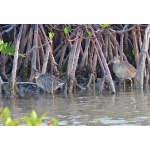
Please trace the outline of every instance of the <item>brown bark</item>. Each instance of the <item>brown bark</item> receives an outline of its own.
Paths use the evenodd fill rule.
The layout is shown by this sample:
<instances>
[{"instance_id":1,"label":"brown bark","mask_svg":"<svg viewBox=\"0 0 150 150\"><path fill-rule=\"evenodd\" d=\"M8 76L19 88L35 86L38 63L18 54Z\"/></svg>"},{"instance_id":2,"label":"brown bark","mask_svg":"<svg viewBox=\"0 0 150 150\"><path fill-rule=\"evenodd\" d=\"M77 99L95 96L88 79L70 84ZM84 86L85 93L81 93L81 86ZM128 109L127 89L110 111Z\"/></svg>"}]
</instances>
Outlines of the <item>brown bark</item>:
<instances>
[{"instance_id":1,"label":"brown bark","mask_svg":"<svg viewBox=\"0 0 150 150\"><path fill-rule=\"evenodd\" d=\"M48 42L47 35L46 37L45 32L43 26L44 25L40 25L41 32L41 36L43 39L43 43L47 43L45 47L45 50L43 51L45 51L43 59L42 71L40 72L44 74L45 72L46 74L47 67L49 56L50 51L51 47L50 49L50 44Z\"/></svg>"},{"instance_id":2,"label":"brown bark","mask_svg":"<svg viewBox=\"0 0 150 150\"><path fill-rule=\"evenodd\" d=\"M112 93L116 93L115 86L114 85L110 71L108 67L108 65L105 58L101 48L97 39L95 39L97 50L98 48L103 64L106 71L110 86L111 90ZM92 28L91 26L91 31L94 36L96 36L93 29Z\"/></svg>"},{"instance_id":3,"label":"brown bark","mask_svg":"<svg viewBox=\"0 0 150 150\"><path fill-rule=\"evenodd\" d=\"M135 54L136 67L140 66L139 65L139 58L138 60L139 56L139 50L137 40L137 36L134 28L132 31L133 41L133 43Z\"/></svg>"},{"instance_id":4,"label":"brown bark","mask_svg":"<svg viewBox=\"0 0 150 150\"><path fill-rule=\"evenodd\" d=\"M41 63L40 58L40 54L39 49L37 49L36 54L37 55L36 58L36 64L37 68L36 66L37 70L41 71L41 65L40 61Z\"/></svg>"},{"instance_id":5,"label":"brown bark","mask_svg":"<svg viewBox=\"0 0 150 150\"><path fill-rule=\"evenodd\" d=\"M66 51L67 45L68 44L64 44L63 46L58 52L55 56L55 59L58 63L58 61L63 61L64 56ZM61 59L62 60L60 60L60 59ZM62 65L62 62L61 63Z\"/></svg>"},{"instance_id":6,"label":"brown bark","mask_svg":"<svg viewBox=\"0 0 150 150\"><path fill-rule=\"evenodd\" d=\"M104 66L98 51L98 48L97 48L94 40L92 40L92 42L94 46L97 56L99 62L103 73L105 76L106 72L104 68Z\"/></svg>"},{"instance_id":7,"label":"brown bark","mask_svg":"<svg viewBox=\"0 0 150 150\"><path fill-rule=\"evenodd\" d=\"M90 39L87 38L85 42L85 49L80 63L80 68L82 68L84 66L86 58L88 57L88 51L90 44Z\"/></svg>"},{"instance_id":8,"label":"brown bark","mask_svg":"<svg viewBox=\"0 0 150 150\"><path fill-rule=\"evenodd\" d=\"M139 46L140 51L141 51L142 43L142 39L140 29L140 25L137 25L137 34Z\"/></svg>"},{"instance_id":9,"label":"brown bark","mask_svg":"<svg viewBox=\"0 0 150 150\"><path fill-rule=\"evenodd\" d=\"M61 52L62 50L59 62L59 66L61 67L63 63L65 54L66 52L67 45L65 44L62 48Z\"/></svg>"},{"instance_id":10,"label":"brown bark","mask_svg":"<svg viewBox=\"0 0 150 150\"><path fill-rule=\"evenodd\" d=\"M54 53L55 56L57 52L58 54L59 50L60 52L61 50L64 45L65 41L63 42L58 46L54 49L53 53Z\"/></svg>"},{"instance_id":11,"label":"brown bark","mask_svg":"<svg viewBox=\"0 0 150 150\"><path fill-rule=\"evenodd\" d=\"M123 39L124 35L125 34L121 33L120 38L120 60L123 61Z\"/></svg>"},{"instance_id":12,"label":"brown bark","mask_svg":"<svg viewBox=\"0 0 150 150\"><path fill-rule=\"evenodd\" d=\"M137 69L136 84L136 88L142 88L143 90L144 78L144 71L145 67L146 55L148 52L149 45L150 31L150 25L148 25L145 31L144 39L142 45L141 51L139 55L140 57L139 65Z\"/></svg>"},{"instance_id":13,"label":"brown bark","mask_svg":"<svg viewBox=\"0 0 150 150\"><path fill-rule=\"evenodd\" d=\"M77 32L77 33L76 37L77 36L76 40L75 40L73 45L72 46L70 53L69 52L69 57L67 69L67 73L68 77L72 77L73 78L72 70L74 65L74 60L76 56L75 57L75 53L77 49L79 39L80 33L81 32Z\"/></svg>"},{"instance_id":14,"label":"brown bark","mask_svg":"<svg viewBox=\"0 0 150 150\"><path fill-rule=\"evenodd\" d=\"M28 41L30 35L30 31L28 32L29 25L24 25L21 37L20 43L21 43L19 51L19 53L24 54L26 50L25 47ZM18 60L18 70L19 70L23 63L24 58L23 57L19 57Z\"/></svg>"},{"instance_id":15,"label":"brown bark","mask_svg":"<svg viewBox=\"0 0 150 150\"><path fill-rule=\"evenodd\" d=\"M105 59L107 60L108 52L108 30L106 29L104 30L105 44L104 51L103 51Z\"/></svg>"},{"instance_id":16,"label":"brown bark","mask_svg":"<svg viewBox=\"0 0 150 150\"><path fill-rule=\"evenodd\" d=\"M4 79L7 80L8 80L8 79L5 72L6 68L6 64L8 57L6 54L2 53L1 52L0 63L1 66L0 75L3 76Z\"/></svg>"},{"instance_id":17,"label":"brown bark","mask_svg":"<svg viewBox=\"0 0 150 150\"><path fill-rule=\"evenodd\" d=\"M40 70L38 71L41 71L42 64L44 61L44 47L40 47L39 49L40 61L41 62L40 65ZM42 45L42 41L41 38L38 38L38 45Z\"/></svg>"},{"instance_id":18,"label":"brown bark","mask_svg":"<svg viewBox=\"0 0 150 150\"><path fill-rule=\"evenodd\" d=\"M126 53L129 49L128 40L128 32L125 32L124 36L125 34L124 39L124 44L125 42L124 46L125 50Z\"/></svg>"},{"instance_id":19,"label":"brown bark","mask_svg":"<svg viewBox=\"0 0 150 150\"><path fill-rule=\"evenodd\" d=\"M78 63L78 62L80 51L82 39L80 38L79 37L78 45L75 53L74 64L72 70L72 77L75 78L75 74ZM82 33L80 33L80 36L82 36Z\"/></svg>"},{"instance_id":20,"label":"brown bark","mask_svg":"<svg viewBox=\"0 0 150 150\"><path fill-rule=\"evenodd\" d=\"M145 82L145 86L148 87L149 85L149 72L150 74L149 69L150 68L146 67L147 72L146 73Z\"/></svg>"},{"instance_id":21,"label":"brown bark","mask_svg":"<svg viewBox=\"0 0 150 150\"><path fill-rule=\"evenodd\" d=\"M15 51L14 56L13 62L12 75L12 82L11 80L12 84L12 85L11 89L12 87L11 92L11 93L13 97L16 91L15 90L16 75L17 68L18 62L17 64L18 58L18 54L20 42L22 30L23 29L23 25L21 25L19 31L17 38Z\"/></svg>"},{"instance_id":22,"label":"brown bark","mask_svg":"<svg viewBox=\"0 0 150 150\"><path fill-rule=\"evenodd\" d=\"M44 36L45 42L47 43L46 47L46 51L44 56L44 60L42 68L42 73L45 73L46 71L49 58L50 58L51 64L53 66L52 68L51 66L51 72L53 72L53 68L54 68L55 71L57 71L57 65L56 67L57 62L56 64L55 59L53 55L52 47L52 43L51 42L53 41L50 41L50 45L48 39L45 33L44 29L42 25L40 25L40 28Z\"/></svg>"},{"instance_id":23,"label":"brown bark","mask_svg":"<svg viewBox=\"0 0 150 150\"><path fill-rule=\"evenodd\" d=\"M32 52L31 65L31 73L30 77L31 77L34 71L35 68L36 70L36 64L37 54L37 50L35 50ZM34 33L33 46L35 49L38 47L38 26L37 23L34 27Z\"/></svg>"},{"instance_id":24,"label":"brown bark","mask_svg":"<svg viewBox=\"0 0 150 150\"><path fill-rule=\"evenodd\" d=\"M118 55L118 52L120 48L119 44L115 37L116 36L112 36L114 35L109 31L108 33L109 33L111 41L114 43L115 47L115 55Z\"/></svg>"},{"instance_id":25,"label":"brown bark","mask_svg":"<svg viewBox=\"0 0 150 150\"><path fill-rule=\"evenodd\" d=\"M108 46L108 53L109 59L110 61L113 57L112 44L110 40L110 36L108 42L108 44L109 48Z\"/></svg>"},{"instance_id":26,"label":"brown bark","mask_svg":"<svg viewBox=\"0 0 150 150\"><path fill-rule=\"evenodd\" d=\"M68 79L71 84L78 84L77 82L78 81L85 82L85 86L87 84L87 80L80 80L82 73L83 68L84 75L90 76L89 82L89 86L94 80L95 74L101 77L103 75L104 82L107 77L110 78L110 74L109 69L107 65L107 60L111 60L114 55L120 55L120 60L127 60L126 56L127 54L129 59L134 57L131 52L131 50L135 49L135 58L137 70L137 83L139 87L143 87L144 83L149 83L149 77L150 59L149 55L150 51L148 48L150 45L149 40L146 36L146 34L149 35L148 26L146 29L146 25L122 25L124 24L116 25L111 25L108 27L102 29L102 28L95 24L96 25L72 25L71 30L66 36L63 30L66 25L23 25L19 49L18 53L26 53L25 57L18 57L17 67L20 68L16 74L24 78L24 82L29 80L27 79L30 75L30 70L32 74L32 68L36 68L43 73L50 70L51 74L53 74L53 70L57 71L56 61L62 69L62 77L67 74ZM13 55L10 56L6 53L0 52L0 65L1 69L0 72L4 77L6 73L10 77L10 72L12 61ZM12 36L9 36L15 44L17 43L16 36L18 32L20 25L13 26ZM48 32L55 32L55 36L52 42L48 37ZM92 33L90 37L84 36L87 31ZM69 87L73 87L69 89L72 92L74 85L68 86ZM79 68L79 74L76 76L76 72ZM85 71L84 68L89 68ZM113 85L110 84L113 90ZM77 76L77 81L75 80ZM81 31L79 34L79 30Z\"/></svg>"},{"instance_id":27,"label":"brown bark","mask_svg":"<svg viewBox=\"0 0 150 150\"><path fill-rule=\"evenodd\" d=\"M3 82L0 75L0 97L1 99L2 89Z\"/></svg>"},{"instance_id":28,"label":"brown bark","mask_svg":"<svg viewBox=\"0 0 150 150\"><path fill-rule=\"evenodd\" d=\"M31 58L30 55L31 47L33 36L33 28L30 28L29 34L29 38L27 44L27 50L26 51L27 55L26 55L24 60L23 65L21 72L22 76L24 80L27 80L28 76L28 69L29 71L28 65L31 59L29 58Z\"/></svg>"},{"instance_id":29,"label":"brown bark","mask_svg":"<svg viewBox=\"0 0 150 150\"><path fill-rule=\"evenodd\" d=\"M80 52L81 42L81 38L78 37L81 37L82 33L81 30L79 30L77 31L76 40L75 39L74 43L71 50L69 54L69 57L67 69L67 74L68 82L67 80L68 88L68 93L72 93L73 89L73 86L75 78L75 73L77 66L79 56Z\"/></svg>"}]
</instances>

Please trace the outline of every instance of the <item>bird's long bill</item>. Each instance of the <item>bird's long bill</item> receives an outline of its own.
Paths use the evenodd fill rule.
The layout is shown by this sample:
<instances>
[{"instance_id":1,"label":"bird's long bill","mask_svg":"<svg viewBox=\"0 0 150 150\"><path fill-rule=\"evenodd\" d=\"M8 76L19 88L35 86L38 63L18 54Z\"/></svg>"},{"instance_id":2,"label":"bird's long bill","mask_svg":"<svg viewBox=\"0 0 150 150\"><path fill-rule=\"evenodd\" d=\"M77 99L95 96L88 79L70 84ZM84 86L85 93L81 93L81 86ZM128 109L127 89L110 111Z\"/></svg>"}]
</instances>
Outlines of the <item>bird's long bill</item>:
<instances>
[{"instance_id":1,"label":"bird's long bill","mask_svg":"<svg viewBox=\"0 0 150 150\"><path fill-rule=\"evenodd\" d=\"M109 61L108 65L111 64L113 59Z\"/></svg>"},{"instance_id":2,"label":"bird's long bill","mask_svg":"<svg viewBox=\"0 0 150 150\"><path fill-rule=\"evenodd\" d=\"M34 81L32 80L36 77L33 75L31 76L29 81Z\"/></svg>"}]
</instances>

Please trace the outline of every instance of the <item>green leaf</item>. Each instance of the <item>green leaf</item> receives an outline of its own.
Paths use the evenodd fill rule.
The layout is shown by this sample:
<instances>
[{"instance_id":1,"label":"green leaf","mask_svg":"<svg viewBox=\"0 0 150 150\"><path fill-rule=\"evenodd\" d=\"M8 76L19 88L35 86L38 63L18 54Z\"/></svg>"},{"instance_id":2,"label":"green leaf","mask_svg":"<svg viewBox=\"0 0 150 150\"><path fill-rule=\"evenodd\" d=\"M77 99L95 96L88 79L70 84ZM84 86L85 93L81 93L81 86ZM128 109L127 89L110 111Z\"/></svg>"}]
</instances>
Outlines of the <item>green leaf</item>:
<instances>
[{"instance_id":1,"label":"green leaf","mask_svg":"<svg viewBox=\"0 0 150 150\"><path fill-rule=\"evenodd\" d=\"M32 124L30 118L27 116L23 116L23 119L26 125L28 126L32 126Z\"/></svg>"},{"instance_id":2,"label":"green leaf","mask_svg":"<svg viewBox=\"0 0 150 150\"><path fill-rule=\"evenodd\" d=\"M30 117L26 116L23 117L25 124L29 126L40 126L43 120L44 120L47 113L43 113L39 119L38 118L37 114L33 109L31 113L30 112Z\"/></svg>"},{"instance_id":3,"label":"green leaf","mask_svg":"<svg viewBox=\"0 0 150 150\"><path fill-rule=\"evenodd\" d=\"M71 25L68 25L67 27L70 33L71 29Z\"/></svg>"},{"instance_id":4,"label":"green leaf","mask_svg":"<svg viewBox=\"0 0 150 150\"><path fill-rule=\"evenodd\" d=\"M87 31L86 34L89 38L90 37L92 36L92 33L89 31Z\"/></svg>"},{"instance_id":5,"label":"green leaf","mask_svg":"<svg viewBox=\"0 0 150 150\"><path fill-rule=\"evenodd\" d=\"M11 47L11 43L6 43L5 49L5 53L9 55L14 55L15 49L14 47Z\"/></svg>"},{"instance_id":6,"label":"green leaf","mask_svg":"<svg viewBox=\"0 0 150 150\"><path fill-rule=\"evenodd\" d=\"M4 125L6 126L12 121L11 117L9 117L5 120Z\"/></svg>"},{"instance_id":7,"label":"green leaf","mask_svg":"<svg viewBox=\"0 0 150 150\"><path fill-rule=\"evenodd\" d=\"M54 32L49 32L49 38L52 40L55 34Z\"/></svg>"},{"instance_id":8,"label":"green leaf","mask_svg":"<svg viewBox=\"0 0 150 150\"><path fill-rule=\"evenodd\" d=\"M44 120L47 113L43 113L40 118L39 117L38 124L36 125L40 126L43 121Z\"/></svg>"},{"instance_id":9,"label":"green leaf","mask_svg":"<svg viewBox=\"0 0 150 150\"><path fill-rule=\"evenodd\" d=\"M18 126L20 123L20 121L18 120L13 120L6 125L8 126Z\"/></svg>"},{"instance_id":10,"label":"green leaf","mask_svg":"<svg viewBox=\"0 0 150 150\"><path fill-rule=\"evenodd\" d=\"M135 56L135 50L133 48L132 53L132 55Z\"/></svg>"},{"instance_id":11,"label":"green leaf","mask_svg":"<svg viewBox=\"0 0 150 150\"><path fill-rule=\"evenodd\" d=\"M100 27L104 29L105 28L109 27L111 25L107 24L99 24Z\"/></svg>"},{"instance_id":12,"label":"green leaf","mask_svg":"<svg viewBox=\"0 0 150 150\"><path fill-rule=\"evenodd\" d=\"M4 43L1 39L0 42L0 52L4 53L8 55L14 55L15 49L15 48L12 44L12 42L6 43L8 42Z\"/></svg>"},{"instance_id":13,"label":"green leaf","mask_svg":"<svg viewBox=\"0 0 150 150\"><path fill-rule=\"evenodd\" d=\"M64 28L64 33L67 35L71 30L71 25L69 25Z\"/></svg>"},{"instance_id":14,"label":"green leaf","mask_svg":"<svg viewBox=\"0 0 150 150\"><path fill-rule=\"evenodd\" d=\"M3 45L4 41L3 43L3 40L0 40L0 45Z\"/></svg>"},{"instance_id":15,"label":"green leaf","mask_svg":"<svg viewBox=\"0 0 150 150\"><path fill-rule=\"evenodd\" d=\"M67 35L69 32L66 26L64 29L64 33Z\"/></svg>"},{"instance_id":16,"label":"green leaf","mask_svg":"<svg viewBox=\"0 0 150 150\"><path fill-rule=\"evenodd\" d=\"M3 123L6 124L6 122L10 121L6 119L10 118L10 111L8 107L5 107L2 111L1 116L3 120Z\"/></svg>"},{"instance_id":17,"label":"green leaf","mask_svg":"<svg viewBox=\"0 0 150 150\"><path fill-rule=\"evenodd\" d=\"M47 113L43 113L39 118L39 120L37 114L33 109L29 116L23 116L23 119L26 125L29 126L40 126L43 121L44 120ZM14 120L11 118L11 114L9 109L10 108L6 107L2 109L0 106L0 116L2 119L4 125L7 126L17 126L21 123L20 122L19 120ZM52 118L50 122L47 124L50 126L58 126L58 122L56 118Z\"/></svg>"},{"instance_id":18,"label":"green leaf","mask_svg":"<svg viewBox=\"0 0 150 150\"><path fill-rule=\"evenodd\" d=\"M32 125L36 125L38 121L38 117L36 112L33 110L32 111L30 115L30 119L32 123Z\"/></svg>"},{"instance_id":19,"label":"green leaf","mask_svg":"<svg viewBox=\"0 0 150 150\"><path fill-rule=\"evenodd\" d=\"M4 44L2 45L0 45L0 51L3 52L4 51L5 53L5 49Z\"/></svg>"}]
</instances>

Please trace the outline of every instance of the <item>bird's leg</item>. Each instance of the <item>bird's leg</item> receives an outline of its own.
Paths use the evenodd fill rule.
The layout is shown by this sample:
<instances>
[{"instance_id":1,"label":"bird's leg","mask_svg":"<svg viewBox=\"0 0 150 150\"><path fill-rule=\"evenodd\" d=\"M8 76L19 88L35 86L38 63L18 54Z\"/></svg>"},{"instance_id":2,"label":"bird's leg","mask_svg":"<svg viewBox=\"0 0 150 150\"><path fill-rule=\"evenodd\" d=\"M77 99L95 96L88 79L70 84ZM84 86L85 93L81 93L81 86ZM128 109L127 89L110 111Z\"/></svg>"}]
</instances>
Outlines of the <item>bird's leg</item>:
<instances>
[{"instance_id":1,"label":"bird's leg","mask_svg":"<svg viewBox=\"0 0 150 150\"><path fill-rule=\"evenodd\" d=\"M119 84L121 87L123 83L123 87L125 87L125 80L123 79L119 79Z\"/></svg>"},{"instance_id":2,"label":"bird's leg","mask_svg":"<svg viewBox=\"0 0 150 150\"><path fill-rule=\"evenodd\" d=\"M129 79L131 83L131 87L132 87L133 83L132 79Z\"/></svg>"},{"instance_id":3,"label":"bird's leg","mask_svg":"<svg viewBox=\"0 0 150 150\"><path fill-rule=\"evenodd\" d=\"M125 80L123 78L122 82L123 80L123 87L125 87Z\"/></svg>"},{"instance_id":4,"label":"bird's leg","mask_svg":"<svg viewBox=\"0 0 150 150\"><path fill-rule=\"evenodd\" d=\"M126 80L122 79L121 82L123 85L123 89L125 89L125 81Z\"/></svg>"},{"instance_id":5,"label":"bird's leg","mask_svg":"<svg viewBox=\"0 0 150 150\"><path fill-rule=\"evenodd\" d=\"M54 91L48 91L48 93L52 95L52 99L54 99Z\"/></svg>"}]
</instances>

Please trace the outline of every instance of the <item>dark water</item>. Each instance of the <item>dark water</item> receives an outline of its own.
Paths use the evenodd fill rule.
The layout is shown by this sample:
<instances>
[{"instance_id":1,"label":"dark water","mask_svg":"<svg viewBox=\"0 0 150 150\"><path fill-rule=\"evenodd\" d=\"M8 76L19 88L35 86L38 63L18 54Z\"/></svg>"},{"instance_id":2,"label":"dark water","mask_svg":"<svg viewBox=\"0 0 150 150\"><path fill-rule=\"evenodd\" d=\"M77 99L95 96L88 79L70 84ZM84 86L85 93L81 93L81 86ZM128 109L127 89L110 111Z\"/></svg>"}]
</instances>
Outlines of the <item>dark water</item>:
<instances>
[{"instance_id":1,"label":"dark water","mask_svg":"<svg viewBox=\"0 0 150 150\"><path fill-rule=\"evenodd\" d=\"M54 99L51 98L51 95L45 94L39 96L41 97L35 98L33 97L29 99L18 99L8 100L0 98L0 107L8 106L11 110L13 118L19 119L21 120L24 115L28 115L33 109L40 115L45 112L47 112L47 116L43 124L44 126L52 117L56 117L59 121L59 125L84 126L108 126L117 125L121 126L134 125L150 125L150 94L149 90L143 91L130 89L129 87L124 90L119 88L116 95L112 95L108 92L101 94L101 95L96 92L91 91L77 92L78 93L71 96L66 96L63 94L59 95L55 95ZM22 123L23 125L23 120Z\"/></svg>"}]
</instances>

